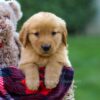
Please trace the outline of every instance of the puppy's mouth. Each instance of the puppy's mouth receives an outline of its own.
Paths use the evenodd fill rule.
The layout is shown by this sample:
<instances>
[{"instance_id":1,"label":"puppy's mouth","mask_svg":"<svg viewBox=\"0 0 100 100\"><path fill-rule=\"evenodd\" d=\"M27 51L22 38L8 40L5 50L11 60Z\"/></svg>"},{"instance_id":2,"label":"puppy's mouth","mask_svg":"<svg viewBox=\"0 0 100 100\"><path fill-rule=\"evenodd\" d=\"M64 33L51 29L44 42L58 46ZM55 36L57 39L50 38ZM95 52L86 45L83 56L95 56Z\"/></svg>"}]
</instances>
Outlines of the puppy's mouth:
<instances>
[{"instance_id":1,"label":"puppy's mouth","mask_svg":"<svg viewBox=\"0 0 100 100\"><path fill-rule=\"evenodd\" d=\"M47 57L52 55L52 52L50 51L45 51L41 50L43 51L39 54L42 56L46 56L44 57L48 56Z\"/></svg>"},{"instance_id":2,"label":"puppy's mouth","mask_svg":"<svg viewBox=\"0 0 100 100\"><path fill-rule=\"evenodd\" d=\"M38 53L39 55L45 57L49 57L53 55L54 53L52 49L48 50L50 51L45 51L41 49L40 49Z\"/></svg>"}]
</instances>

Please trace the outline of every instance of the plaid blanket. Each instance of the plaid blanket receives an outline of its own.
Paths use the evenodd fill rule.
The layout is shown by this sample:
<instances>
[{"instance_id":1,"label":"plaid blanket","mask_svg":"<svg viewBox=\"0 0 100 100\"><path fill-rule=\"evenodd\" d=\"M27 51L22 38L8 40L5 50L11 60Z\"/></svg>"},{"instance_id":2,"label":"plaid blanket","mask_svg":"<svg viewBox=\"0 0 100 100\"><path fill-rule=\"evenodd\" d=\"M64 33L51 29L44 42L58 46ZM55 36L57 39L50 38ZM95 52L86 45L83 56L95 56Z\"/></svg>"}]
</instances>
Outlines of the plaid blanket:
<instances>
[{"instance_id":1,"label":"plaid blanket","mask_svg":"<svg viewBox=\"0 0 100 100\"><path fill-rule=\"evenodd\" d=\"M41 67L39 70L40 74L40 86L38 90L36 91L32 91L27 88L25 82L25 78L21 71L18 68L14 67L8 67L6 68L0 68L0 100L61 100L65 94L68 90L72 82L73 78L73 76L74 72L72 68L68 67L63 67L62 74L60 78L59 84L58 84L56 88L49 90L51 89L46 89L44 83L44 71L45 67Z\"/></svg>"}]
</instances>

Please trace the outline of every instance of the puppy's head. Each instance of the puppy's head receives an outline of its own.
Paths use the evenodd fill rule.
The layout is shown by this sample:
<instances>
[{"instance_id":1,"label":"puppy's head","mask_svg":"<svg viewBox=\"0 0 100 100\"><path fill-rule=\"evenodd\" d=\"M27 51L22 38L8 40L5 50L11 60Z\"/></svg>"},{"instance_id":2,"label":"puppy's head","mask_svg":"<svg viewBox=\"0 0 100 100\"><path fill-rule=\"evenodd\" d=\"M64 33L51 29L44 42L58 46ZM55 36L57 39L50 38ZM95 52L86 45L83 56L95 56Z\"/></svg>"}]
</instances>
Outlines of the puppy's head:
<instances>
[{"instance_id":1,"label":"puppy's head","mask_svg":"<svg viewBox=\"0 0 100 100\"><path fill-rule=\"evenodd\" d=\"M32 16L29 20L25 22L20 32L20 37L19 37L21 42L24 47L25 47L30 43L32 47L36 52L38 54L44 56L49 56L57 51L57 49L59 49L62 45L65 46L66 46L66 38L67 34L66 25L64 21L65 20L63 20L55 15L51 13L45 12L42 12L38 13Z\"/></svg>"},{"instance_id":2,"label":"puppy's head","mask_svg":"<svg viewBox=\"0 0 100 100\"><path fill-rule=\"evenodd\" d=\"M13 34L11 34L15 32L13 31L16 31L16 26L17 22L22 16L21 7L20 9L20 4L15 0L10 0L8 1L4 0L0 0L0 38L4 38L8 41L7 39L11 40L10 39L11 36L12 38Z\"/></svg>"}]
</instances>

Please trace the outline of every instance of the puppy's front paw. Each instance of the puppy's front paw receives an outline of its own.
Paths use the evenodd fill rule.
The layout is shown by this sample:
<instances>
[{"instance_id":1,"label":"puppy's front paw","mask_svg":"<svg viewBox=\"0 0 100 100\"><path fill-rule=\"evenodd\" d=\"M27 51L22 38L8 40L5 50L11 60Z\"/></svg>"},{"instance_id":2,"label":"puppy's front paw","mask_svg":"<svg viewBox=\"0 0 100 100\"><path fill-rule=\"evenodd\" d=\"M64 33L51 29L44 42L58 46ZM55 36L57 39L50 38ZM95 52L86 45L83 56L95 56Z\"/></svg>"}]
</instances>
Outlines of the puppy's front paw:
<instances>
[{"instance_id":1,"label":"puppy's front paw","mask_svg":"<svg viewBox=\"0 0 100 100\"><path fill-rule=\"evenodd\" d=\"M51 89L56 87L59 81L59 78L55 77L51 77L53 76L49 77L51 76L47 77L46 76L45 82L46 88Z\"/></svg>"},{"instance_id":2,"label":"puppy's front paw","mask_svg":"<svg viewBox=\"0 0 100 100\"><path fill-rule=\"evenodd\" d=\"M29 89L32 90L38 90L39 86L39 80L35 80L33 79L29 80L29 78L27 81L26 79L26 84Z\"/></svg>"}]
</instances>

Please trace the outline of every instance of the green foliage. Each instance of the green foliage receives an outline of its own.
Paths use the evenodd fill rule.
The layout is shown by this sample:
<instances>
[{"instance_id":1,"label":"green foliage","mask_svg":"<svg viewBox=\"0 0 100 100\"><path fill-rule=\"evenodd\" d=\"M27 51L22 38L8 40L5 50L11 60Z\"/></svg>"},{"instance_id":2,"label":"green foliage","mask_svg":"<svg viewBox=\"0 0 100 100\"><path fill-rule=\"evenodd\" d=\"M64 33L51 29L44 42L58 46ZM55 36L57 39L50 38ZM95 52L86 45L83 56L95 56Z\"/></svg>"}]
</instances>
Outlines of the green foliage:
<instances>
[{"instance_id":1,"label":"green foliage","mask_svg":"<svg viewBox=\"0 0 100 100\"><path fill-rule=\"evenodd\" d=\"M69 45L69 56L73 66L74 66L75 72L75 83L77 87L75 91L75 94L76 100L100 100L97 98L100 98L100 93L99 95L100 87L100 77L99 79L100 73L100 47L99 45L100 41L100 37L84 37L80 36L82 37L69 37L68 41Z\"/></svg>"},{"instance_id":2,"label":"green foliage","mask_svg":"<svg viewBox=\"0 0 100 100\"><path fill-rule=\"evenodd\" d=\"M85 25L90 21L93 16L95 11L93 7L92 6L92 0L19 0L20 4L21 2L22 8L22 9L24 13L23 19L20 21L20 25L22 25L23 22L32 15L40 11L47 11L52 12L61 17L67 22L67 27L68 25L69 32L76 32L81 30L84 29Z\"/></svg>"}]
</instances>

